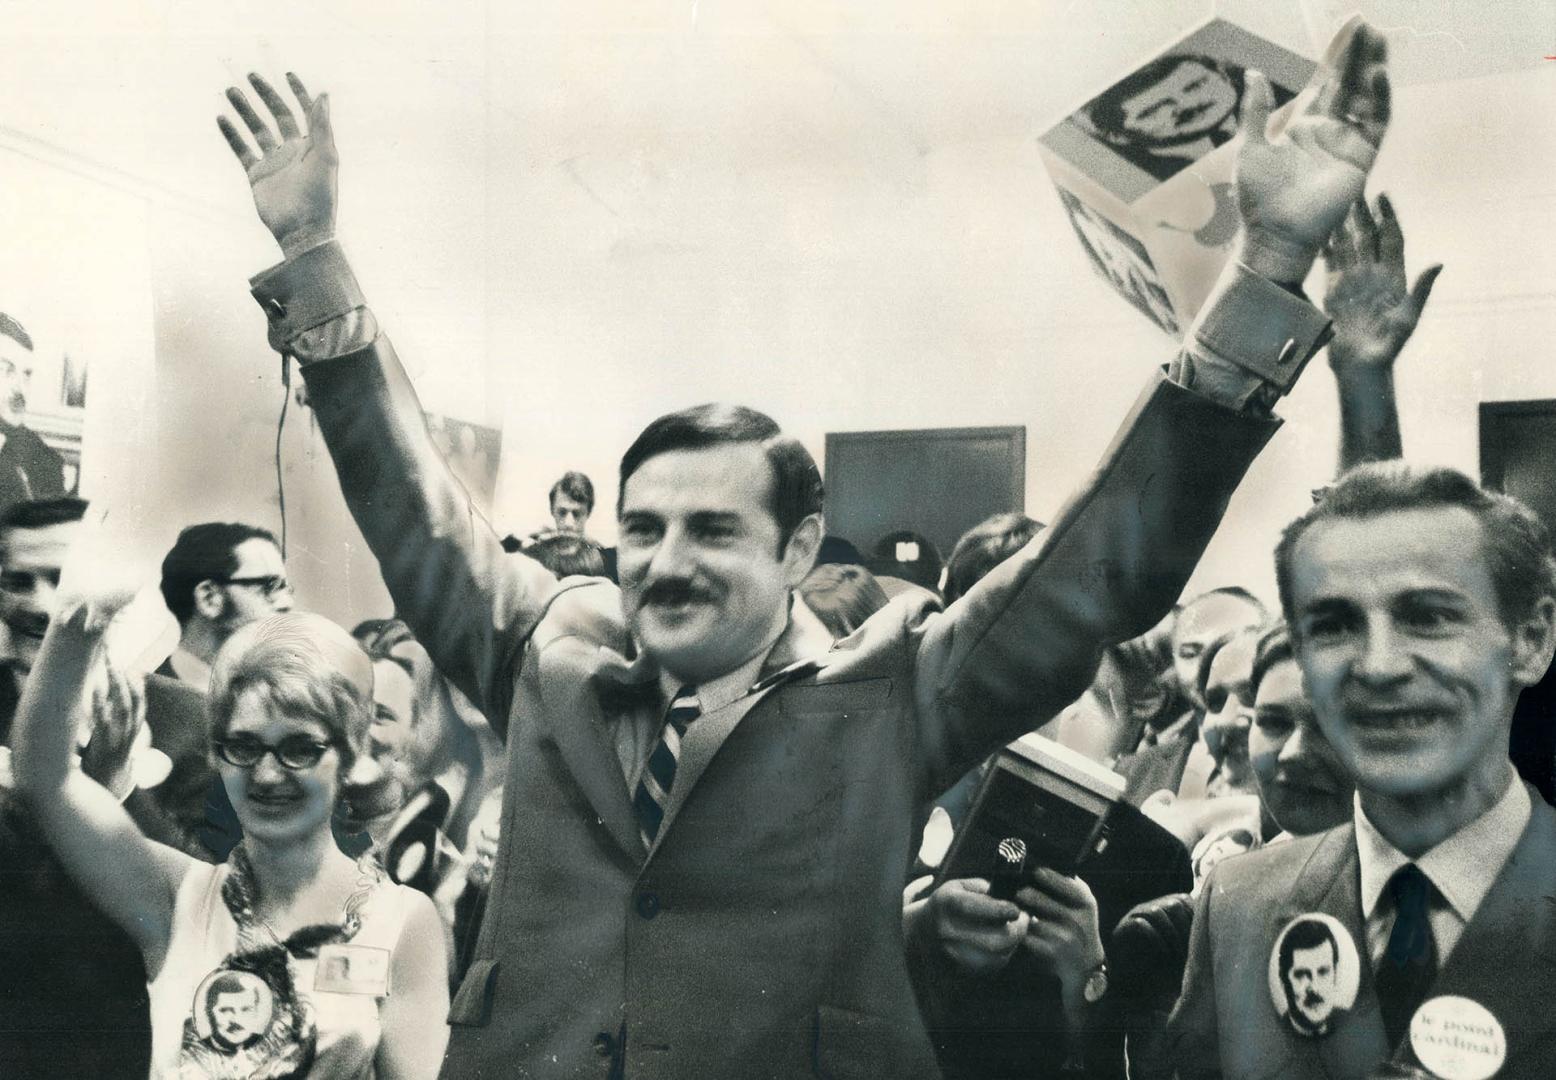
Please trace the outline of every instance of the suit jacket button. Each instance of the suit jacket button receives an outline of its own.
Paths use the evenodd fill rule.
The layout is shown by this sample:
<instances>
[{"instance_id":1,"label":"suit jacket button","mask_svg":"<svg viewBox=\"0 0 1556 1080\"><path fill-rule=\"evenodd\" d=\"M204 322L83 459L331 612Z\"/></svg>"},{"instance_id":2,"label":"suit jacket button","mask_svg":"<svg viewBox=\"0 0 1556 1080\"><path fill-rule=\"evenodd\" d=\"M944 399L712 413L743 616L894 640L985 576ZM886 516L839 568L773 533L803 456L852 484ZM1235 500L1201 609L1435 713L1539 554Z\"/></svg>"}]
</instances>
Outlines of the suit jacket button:
<instances>
[{"instance_id":1,"label":"suit jacket button","mask_svg":"<svg viewBox=\"0 0 1556 1080\"><path fill-rule=\"evenodd\" d=\"M596 1035L593 1041L593 1048L596 1055L603 1058L613 1056L615 1040L610 1033L602 1031Z\"/></svg>"},{"instance_id":2,"label":"suit jacket button","mask_svg":"<svg viewBox=\"0 0 1556 1080\"><path fill-rule=\"evenodd\" d=\"M660 899L657 894L651 891L646 891L639 894L636 900L636 911L644 920L652 920L658 913L661 906Z\"/></svg>"}]
</instances>

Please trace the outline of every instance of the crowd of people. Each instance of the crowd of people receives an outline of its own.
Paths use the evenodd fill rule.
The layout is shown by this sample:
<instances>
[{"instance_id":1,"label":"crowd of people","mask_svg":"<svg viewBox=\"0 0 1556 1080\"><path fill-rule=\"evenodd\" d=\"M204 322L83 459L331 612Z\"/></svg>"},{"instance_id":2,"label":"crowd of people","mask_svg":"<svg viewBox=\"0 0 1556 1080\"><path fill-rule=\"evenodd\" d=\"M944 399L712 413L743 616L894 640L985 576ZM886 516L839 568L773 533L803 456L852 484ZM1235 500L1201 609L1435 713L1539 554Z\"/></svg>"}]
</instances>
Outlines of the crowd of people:
<instances>
[{"instance_id":1,"label":"crowd of people","mask_svg":"<svg viewBox=\"0 0 1556 1080\"><path fill-rule=\"evenodd\" d=\"M328 101L287 76L294 104L257 74L219 122L285 259L251 283L277 349L298 362L349 508L378 561L395 610L348 630L298 606L275 535L250 523L191 523L165 556L158 585L180 635L168 659L144 677L123 669L112 642L138 587L80 559L94 523L79 498L27 496L0 513L0 613L10 644L0 694L0 1075L111 1077L1537 1077L1550 1075L1556 1025L1540 991L1556 958L1556 828L1549 768L1510 751L1521 691L1541 683L1556 651L1556 562L1547 530L1528 508L1453 471L1404 462L1392 379L1441 267L1407 279L1402 228L1388 198L1364 193L1391 111L1383 38L1356 21L1343 30L1288 123L1271 133L1269 82L1245 72L1237 250L1175 359L1151 377L1088 484L1047 524L1010 512L975 525L941 562L932 545L885 536L869 556L824 530L822 476L804 446L752 408L706 404L662 416L621 457L615 548L587 538L595 485L570 471L549 490L550 527L499 539L437 454L411 386L335 238L337 156ZM1339 469L1274 551L1278 605L1234 584L1182 595L1247 468L1280 425L1272 409L1325 347L1340 397ZM1321 311L1301 289L1318 259L1327 271Z\"/></svg>"}]
</instances>

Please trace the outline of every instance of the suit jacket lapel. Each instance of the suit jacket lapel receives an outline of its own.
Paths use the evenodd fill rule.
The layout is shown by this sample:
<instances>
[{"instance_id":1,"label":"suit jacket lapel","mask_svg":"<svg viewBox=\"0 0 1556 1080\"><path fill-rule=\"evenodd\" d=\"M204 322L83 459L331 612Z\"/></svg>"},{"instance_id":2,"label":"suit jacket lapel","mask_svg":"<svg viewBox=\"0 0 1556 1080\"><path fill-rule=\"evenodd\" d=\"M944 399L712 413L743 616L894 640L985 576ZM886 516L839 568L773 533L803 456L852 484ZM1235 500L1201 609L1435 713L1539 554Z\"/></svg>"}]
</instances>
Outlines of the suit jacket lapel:
<instances>
[{"instance_id":1,"label":"suit jacket lapel","mask_svg":"<svg viewBox=\"0 0 1556 1080\"><path fill-rule=\"evenodd\" d=\"M1429 996L1455 995L1469 998L1486 1008L1502 1025L1507 1038L1507 1069L1521 1052L1538 1045L1556 1026L1556 1009L1551 1008L1542 991L1556 976L1556 814L1532 788L1533 813L1522 837L1435 980ZM1395 1058L1404 1064L1416 1061L1406 1038Z\"/></svg>"},{"instance_id":2,"label":"suit jacket lapel","mask_svg":"<svg viewBox=\"0 0 1556 1080\"><path fill-rule=\"evenodd\" d=\"M654 849L664 839L693 787L729 735L755 706L777 687L770 686L761 691L750 693L712 712L702 715L690 726L682 737L675 779Z\"/></svg>"},{"instance_id":3,"label":"suit jacket lapel","mask_svg":"<svg viewBox=\"0 0 1556 1080\"><path fill-rule=\"evenodd\" d=\"M1316 847L1287 898L1272 914L1269 937L1272 950L1282 928L1297 916L1317 912L1333 916L1348 933L1356 949L1359 964L1357 997L1350 1010L1329 1035L1312 1039L1290 1036L1308 1044L1326 1076L1339 1080L1368 1075L1390 1052L1376 995L1360 903L1358 858L1353 826L1343 826L1330 832Z\"/></svg>"},{"instance_id":4,"label":"suit jacket lapel","mask_svg":"<svg viewBox=\"0 0 1556 1080\"><path fill-rule=\"evenodd\" d=\"M554 719L551 735L574 780L596 812L601 823L622 848L640 862L644 852L623 769L611 741L607 722L610 714L630 709L645 692L657 701L657 687L649 670L647 683L642 682L646 667L611 655L591 673L583 671L544 679L545 714Z\"/></svg>"}]
</instances>

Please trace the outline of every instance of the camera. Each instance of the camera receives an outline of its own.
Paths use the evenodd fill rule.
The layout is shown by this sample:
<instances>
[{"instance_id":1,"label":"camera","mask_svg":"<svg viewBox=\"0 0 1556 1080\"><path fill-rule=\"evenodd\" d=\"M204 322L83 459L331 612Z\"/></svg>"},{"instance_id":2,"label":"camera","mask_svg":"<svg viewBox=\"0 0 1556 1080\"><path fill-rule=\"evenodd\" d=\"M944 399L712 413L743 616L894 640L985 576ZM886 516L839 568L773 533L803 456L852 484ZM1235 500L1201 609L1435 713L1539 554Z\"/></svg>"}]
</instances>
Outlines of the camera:
<instances>
[{"instance_id":1,"label":"camera","mask_svg":"<svg viewBox=\"0 0 1556 1080\"><path fill-rule=\"evenodd\" d=\"M1108 846L1108 817L1125 792L1125 778L1094 761L1047 738L1030 733L1003 748L988 767L974 797L971 808L939 869L936 884L955 878L979 877L991 880L991 894L1008 900L1033 867L1045 866L1065 875L1074 875L1087 860Z\"/></svg>"}]
</instances>

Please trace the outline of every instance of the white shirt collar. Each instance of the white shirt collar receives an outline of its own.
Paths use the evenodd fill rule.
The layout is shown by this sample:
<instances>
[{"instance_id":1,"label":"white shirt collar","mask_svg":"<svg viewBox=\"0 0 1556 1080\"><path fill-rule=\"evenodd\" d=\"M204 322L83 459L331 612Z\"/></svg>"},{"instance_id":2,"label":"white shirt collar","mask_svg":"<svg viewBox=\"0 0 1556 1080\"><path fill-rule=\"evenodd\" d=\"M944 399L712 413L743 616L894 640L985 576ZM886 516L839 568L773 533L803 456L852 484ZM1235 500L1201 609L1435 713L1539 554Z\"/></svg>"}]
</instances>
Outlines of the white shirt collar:
<instances>
[{"instance_id":1,"label":"white shirt collar","mask_svg":"<svg viewBox=\"0 0 1556 1080\"><path fill-rule=\"evenodd\" d=\"M771 648L757 654L732 671L697 686L698 713L705 715L716 710L745 695L756 681ZM661 671L659 675L660 688L665 706L669 705L683 685L668 673Z\"/></svg>"},{"instance_id":2,"label":"white shirt collar","mask_svg":"<svg viewBox=\"0 0 1556 1080\"><path fill-rule=\"evenodd\" d=\"M791 594L789 618L785 628L771 644L730 672L698 685L699 713L705 714L715 711L753 691L762 677L774 673L766 670L770 664L779 671L799 661L815 659L826 653L832 644L832 638L818 619L796 594ZM658 678L664 705L668 706L683 684L661 669Z\"/></svg>"},{"instance_id":3,"label":"white shirt collar","mask_svg":"<svg viewBox=\"0 0 1556 1080\"><path fill-rule=\"evenodd\" d=\"M1361 900L1364 917L1371 919L1393 874L1413 860L1466 924L1471 920L1518 843L1531 817L1532 804L1523 781L1514 773L1504 795L1485 813L1414 860L1397 850L1367 818L1357 794L1354 812L1359 862Z\"/></svg>"}]
</instances>

